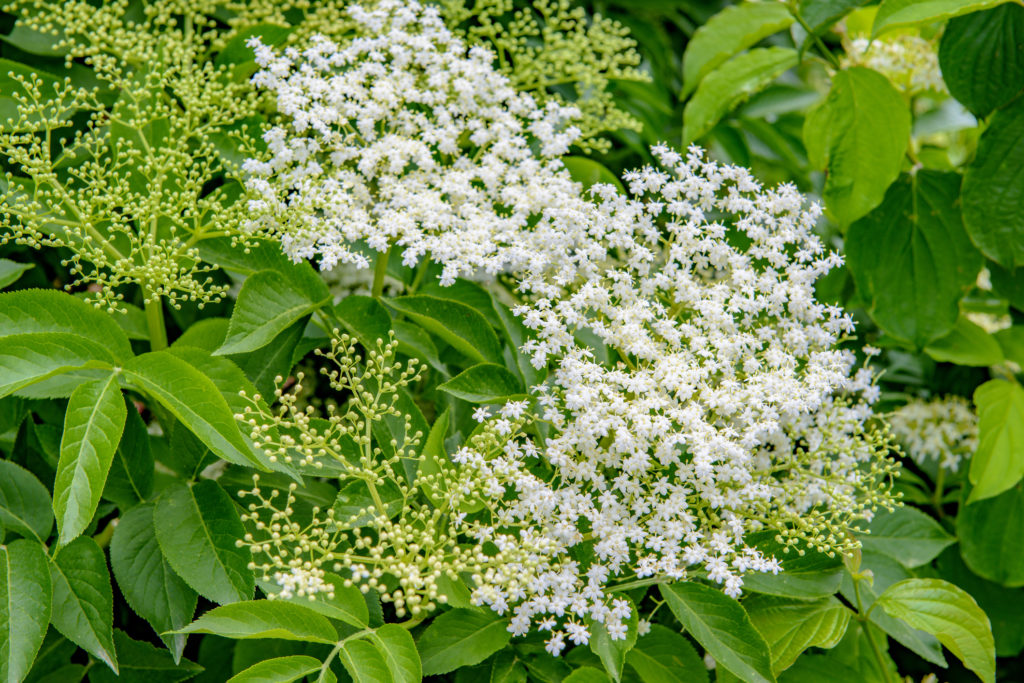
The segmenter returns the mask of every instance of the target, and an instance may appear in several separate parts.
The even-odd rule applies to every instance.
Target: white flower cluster
[[[971,456],[978,448],[978,419],[968,400],[958,396],[934,397],[929,400],[915,399],[895,410],[888,418],[893,432],[913,460],[922,464],[929,460],[937,461],[939,466],[956,473],[962,460]]]
[[[947,90],[941,74],[935,43],[917,36],[899,34],[873,40],[866,38],[856,38],[849,42],[843,66],[860,65],[873,69],[888,77],[893,84],[910,94],[929,92],[944,94]]]
[[[468,49],[445,26],[436,11],[411,2],[383,1],[368,10],[355,3],[348,11],[364,34],[341,46],[321,36],[306,50],[289,49],[279,56],[253,38],[260,70],[253,82],[276,93],[278,110],[289,119],[288,127],[274,127],[265,133],[270,158],[246,162],[254,218],[248,229],[280,239],[287,254],[296,260],[316,258],[324,271],[344,262],[367,268],[368,259],[350,246],[361,241],[380,253],[399,245],[405,264],[415,264],[427,254],[446,265],[441,281],[448,283],[479,270],[494,274],[512,265],[507,259],[525,256],[518,242],[532,218],[579,193],[556,157],[565,153],[579,131],[569,124],[576,111],[551,103],[540,109],[530,95],[517,93],[491,66],[493,55],[483,48]]]
[[[653,150],[661,165],[625,174],[630,196],[604,184],[584,193],[558,161],[574,132],[563,128],[568,110],[537,107],[490,68],[490,56],[465,48],[445,30],[434,12],[411,2],[382,1],[369,10],[356,6],[350,11],[364,33],[342,47],[324,40],[280,57],[258,45],[259,83],[274,89],[290,125],[269,131],[270,159],[250,162],[254,231],[278,237],[293,259],[317,257],[323,269],[341,262],[369,265],[352,246],[363,241],[382,253],[397,244],[409,265],[428,258],[444,265],[443,284],[466,274],[513,272],[524,303],[514,311],[536,335],[522,347],[536,366],[554,369],[531,403],[511,402],[494,415],[478,410],[484,429],[423,485],[448,500],[457,534],[500,549],[501,561],[473,557],[473,600],[512,616],[510,630],[521,635],[533,625],[551,632],[547,648],[555,654],[592,636],[587,622],[602,624],[611,638],[622,638],[631,608],[614,590],[623,583],[706,578],[738,597],[747,571],[779,572],[781,560],[757,550],[752,535],[768,531],[781,544],[836,553],[855,546],[849,525],[891,501],[887,434],[868,425],[877,390],[868,369],[854,370],[854,354],[835,348],[853,324],[840,309],[816,302],[813,284],[840,261],[811,231],[821,212],[789,185],[766,191],[745,169],[716,165],[693,147],[685,157],[663,146]],[[538,419],[551,427],[544,440],[534,440],[523,426]]]

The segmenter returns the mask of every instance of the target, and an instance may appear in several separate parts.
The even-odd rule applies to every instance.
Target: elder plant
[[[1024,635],[1011,617],[1024,577],[993,537],[1016,524],[1021,368],[1014,211],[976,197],[1015,129],[1014,64],[999,69],[1000,91],[977,69],[1014,52],[1000,47],[1024,15],[1016,6],[908,9],[896,1],[824,14],[806,3],[746,2],[712,10],[621,10],[616,3],[365,0],[354,2],[51,3],[35,0],[7,6],[16,23],[0,46],[3,168],[0,321],[0,591],[0,680],[127,679],[144,670],[180,680],[630,680],[805,680],[891,681],[945,668],[951,655],[984,682],[1013,676]]]

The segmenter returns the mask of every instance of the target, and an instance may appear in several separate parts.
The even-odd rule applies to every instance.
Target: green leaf
[[[1022,367],[1024,367],[1024,326],[1015,326],[1013,327],[1001,330],[992,335],[1000,346],[1006,359],[1015,362]]]
[[[710,72],[734,55],[756,44],[765,38],[790,26],[794,20],[783,3],[753,3],[731,5],[713,16],[696,30],[687,45],[683,58],[683,88],[679,98],[687,97]]]
[[[0,294],[0,337],[33,333],[56,332],[76,335],[97,343],[108,351],[116,360],[126,360],[134,356],[129,339],[111,315],[101,311],[91,304],[57,290],[30,289]]]
[[[471,403],[502,403],[525,396],[525,391],[518,378],[501,365],[482,363],[469,368],[450,380],[438,386],[439,390]]]
[[[127,412],[116,375],[112,373],[107,379],[81,384],[71,395],[66,412],[58,466],[54,486],[53,506],[59,532],[59,544],[64,545],[80,535],[90,523],[100,502],[107,476],[124,428]]]
[[[848,266],[874,320],[888,334],[921,347],[949,332],[959,317],[958,302],[973,283],[982,265],[982,259],[967,237],[958,208],[959,175],[921,170],[913,176],[903,176],[889,188],[881,205],[849,228],[845,244]]]
[[[604,683],[610,680],[608,676],[604,671],[589,666],[585,666],[574,670],[567,676],[561,680],[561,683]]]
[[[30,333],[0,337],[0,397],[4,396],[50,378],[76,370],[96,368],[110,371],[117,361],[104,346],[78,335],[66,333]],[[83,379],[76,378],[54,390],[49,396],[67,396]]]
[[[231,38],[217,56],[215,60],[215,65],[230,64],[238,64],[254,61],[255,57],[254,49],[247,44],[252,37],[257,37],[264,46],[276,46],[283,42],[292,31],[293,27],[262,23],[253,26],[248,26],[234,33]]]
[[[251,666],[229,679],[227,683],[290,683],[300,679],[309,674],[318,672],[321,668],[321,662],[315,658],[303,655],[293,655],[265,660]]]
[[[234,639],[278,638],[288,640],[329,644],[334,645],[338,639],[338,633],[326,618],[300,605],[277,600],[256,600],[220,606],[205,613],[197,620],[177,632],[182,633],[207,633]]]
[[[53,587],[52,610],[52,623],[60,633],[109,666],[115,673],[119,672],[113,637],[113,595],[105,557],[102,550],[92,538],[80,537],[60,549],[50,563],[51,582]]]
[[[797,52],[789,48],[777,47],[755,49],[731,58],[703,79],[684,110],[683,143],[688,144],[702,137],[713,128],[722,117],[737,105],[765,87],[780,75],[796,65],[798,61]]]
[[[351,478],[339,491],[333,507],[339,528],[357,528],[368,524],[374,519],[375,513],[366,511],[372,507],[376,510],[375,501],[366,480]],[[376,485],[377,492],[385,508],[383,512],[393,519],[401,510],[404,500],[401,490],[395,482],[385,479],[383,483]]]
[[[106,669],[92,668],[89,672],[89,683],[177,683],[195,677],[203,668],[188,659],[174,659],[168,651],[158,648],[147,642],[132,639],[121,630],[114,630],[114,640],[118,656],[119,676]]]
[[[330,302],[330,296],[323,288],[309,285],[304,278],[288,278],[273,270],[264,270],[248,277],[242,285],[231,317],[226,339],[216,354],[221,355],[251,352],[267,345],[278,335],[294,323]]]
[[[514,652],[507,649],[499,652],[490,660],[491,664],[490,670],[489,683],[527,683],[527,672],[523,662]]]
[[[598,656],[606,671],[616,683],[621,679],[627,656],[637,642],[638,634],[638,616],[636,607],[628,598],[624,598],[629,602],[630,610],[630,616],[627,622],[627,630],[626,637],[621,639],[613,639],[604,624],[594,621],[587,622],[591,632],[589,643],[590,650]]]
[[[1018,98],[1007,107],[996,112],[989,125],[981,135],[975,155],[965,174],[962,192],[964,222],[972,240],[985,255],[1005,268],[1011,269],[1024,265],[1024,214],[1019,210],[1024,198],[1024,184],[1021,180],[1024,164],[1024,98]]]
[[[463,303],[424,295],[415,295],[386,300],[387,304],[399,312],[407,316],[428,331],[447,342],[462,354],[478,362],[503,364],[500,343],[496,334],[483,316],[477,311]]]
[[[769,573],[751,572],[744,576],[743,589],[763,594],[804,599],[823,598],[833,594],[838,590],[843,570],[842,563],[838,557],[830,557],[813,549],[804,547],[802,556],[794,549],[784,552],[785,548],[774,540],[775,532],[762,532],[749,538],[748,542],[766,555],[774,557],[781,562],[782,570],[777,576]]]
[[[883,0],[878,8],[872,29],[872,37],[876,37],[886,31],[913,26],[924,23],[937,22],[997,6],[1008,0]]]
[[[0,527],[44,543],[49,536],[54,519],[48,490],[33,474],[14,463],[0,459]]]
[[[160,549],[156,536],[153,505],[140,505],[121,516],[110,545],[110,563],[121,592],[134,612],[147,621],[164,641],[176,660],[180,659],[185,645],[186,637],[180,634],[162,635],[166,632],[182,628],[191,621],[197,604],[197,595],[172,569]]]
[[[997,496],[961,506],[956,521],[961,553],[965,562],[973,572],[991,581],[1010,587],[1024,586],[1024,553],[1019,552],[1019,540],[1024,534],[1024,486],[1019,483]]]
[[[38,542],[22,539],[4,545],[0,544],[0,654],[0,683],[19,683],[26,677],[43,642],[51,616],[51,582],[47,558],[42,546]]]
[[[754,596],[745,601],[744,605],[754,626],[763,635],[771,650],[773,671],[777,674],[791,666],[808,647],[831,648],[840,642],[848,627],[852,612],[833,597],[812,601],[764,596]]]
[[[603,164],[588,158],[579,156],[564,156],[561,160],[569,172],[571,178],[582,185],[585,191],[596,184],[607,184],[617,188],[620,193],[625,194],[625,190],[617,176]]]
[[[508,644],[512,634],[507,630],[508,620],[495,614],[465,609],[455,609],[437,616],[420,636],[417,644],[421,659],[423,676],[428,676],[446,673],[465,666],[472,666],[482,661]]]
[[[799,13],[815,34],[820,34],[822,30],[826,28],[840,19],[856,7],[866,4],[867,0],[800,0],[799,7]]]
[[[176,574],[201,595],[215,602],[223,604],[252,599],[254,592],[254,576],[248,565],[252,557],[249,549],[236,547],[236,541],[243,538],[245,531],[230,496],[214,481],[204,480],[193,485],[175,484],[169,487],[157,501],[154,516],[156,536],[161,550]]]
[[[1013,2],[986,11],[976,12],[950,20],[945,27],[939,47],[939,61],[943,80],[953,96],[980,119],[986,117],[994,110],[1008,103],[1024,89],[1024,8]]]
[[[883,510],[879,511],[867,527],[869,533],[857,535],[864,549],[874,551],[890,557],[906,567],[911,568],[926,564],[939,555],[943,549],[956,542],[955,538],[949,535],[937,521],[915,508],[904,506],[889,512]]]
[[[971,670],[987,683],[995,682],[995,653],[994,642],[988,618],[970,595],[958,587],[943,580],[914,578],[899,582],[891,586],[878,597],[876,604],[892,616],[903,620],[913,627],[933,634]]]
[[[416,644],[408,630],[397,624],[385,624],[371,633],[367,637],[377,648],[383,657],[393,683],[419,683],[423,677],[420,656],[416,648]]]
[[[442,468],[449,463],[444,443],[450,419],[450,408],[446,408],[435,420],[424,443],[417,472],[416,484],[425,494],[434,506],[441,509],[445,509],[450,491],[448,478]]]
[[[152,494],[155,463],[146,426],[133,403],[128,402],[126,409],[126,420],[124,430],[114,456],[103,493],[103,498],[115,502],[121,510],[125,510],[146,499]]]
[[[883,75],[866,68],[855,67],[836,73],[829,93],[824,101],[807,115],[803,131],[804,139],[811,165],[827,171],[823,195],[827,207],[842,225],[848,225],[869,212],[881,203],[889,186],[899,175],[911,130],[911,118],[906,100]]]
[[[391,316],[378,300],[368,296],[348,296],[340,301],[333,309],[334,314],[339,318],[347,330],[367,349],[376,349],[378,340],[385,345],[388,341],[392,325]]]
[[[1014,381],[990,380],[976,389],[974,396],[979,418],[979,445],[970,465],[969,478],[974,487],[967,500],[968,504],[997,495],[1016,485],[1024,474],[1024,419],[1024,389]]]
[[[248,447],[239,430],[233,413],[216,385],[206,376],[169,350],[146,353],[125,364],[124,373],[127,379],[158,401],[217,455],[232,463],[250,466],[254,464],[265,469]]]
[[[924,350],[928,356],[937,361],[955,363],[959,365],[985,367],[1001,363],[1004,359],[1004,354],[997,340],[983,329],[962,316],[949,333],[927,345]]]
[[[28,263],[20,263],[6,259],[0,258],[0,288],[4,288],[16,282],[21,276],[26,271],[34,268],[34,264]]]
[[[681,635],[659,624],[653,624],[649,633],[639,637],[635,646],[626,654],[626,661],[637,673],[644,683],[705,683],[708,679],[707,669],[702,659],[687,639]]]
[[[951,550],[944,553],[937,560],[938,577],[948,581],[970,593],[989,618],[991,622],[997,657],[1016,657],[1024,648],[1024,622],[1019,618],[1024,611],[1024,591],[1005,587],[977,576],[964,563],[958,552]]]
[[[338,657],[355,683],[376,683],[389,680],[389,669],[381,651],[371,643],[365,640],[359,639],[345,642],[338,653]]]
[[[345,587],[343,578],[331,572],[324,572],[324,582],[333,585],[334,598],[323,594],[317,595],[315,600],[310,600],[308,596],[294,595],[288,598],[283,598],[278,595],[282,588],[274,582],[257,581],[262,591],[268,595],[275,595],[274,600],[288,602],[296,604],[330,618],[339,620],[358,628],[366,628],[369,624],[369,617],[366,603],[360,590],[354,586]]]
[[[771,666],[771,654],[768,646],[741,605],[718,590],[698,583],[690,582],[659,585],[660,592],[674,615],[699,644],[703,646],[719,664],[746,681],[753,683],[775,680]]]
[[[532,387],[542,382],[546,374],[546,369],[537,369],[532,365],[530,356],[521,350],[533,333],[525,326],[521,320],[512,314],[508,307],[495,300],[493,306],[512,351],[523,386]]]

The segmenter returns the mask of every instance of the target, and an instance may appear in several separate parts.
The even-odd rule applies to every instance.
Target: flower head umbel
[[[962,460],[971,456],[978,448],[978,419],[968,400],[958,396],[946,396],[929,399],[914,399],[893,411],[888,418],[894,434],[906,452],[916,463],[923,464],[928,461],[936,461],[938,465],[953,472],[957,471]]]

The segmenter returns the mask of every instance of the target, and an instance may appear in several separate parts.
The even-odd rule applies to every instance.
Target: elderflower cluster
[[[616,596],[618,587],[636,581],[706,578],[738,597],[747,571],[777,573],[784,562],[759,550],[753,539],[767,533],[783,546],[837,553],[856,547],[850,525],[893,503],[889,434],[871,420],[871,405],[879,393],[869,369],[856,370],[854,353],[837,348],[854,327],[842,310],[815,301],[814,282],[841,261],[812,232],[820,211],[789,185],[766,190],[744,169],[712,163],[695,147],[685,156],[662,145],[652,150],[660,165],[625,174],[628,196],[605,184],[584,192],[555,158],[566,150],[573,129],[561,127],[570,113],[517,94],[478,49],[467,50],[431,11],[413,3],[384,2],[349,12],[366,36],[343,47],[322,39],[280,55],[258,45],[259,81],[273,90],[289,122],[268,132],[269,158],[250,162],[254,232],[277,237],[292,258],[318,257],[324,269],[341,262],[369,265],[356,247],[362,242],[382,253],[398,246],[408,266],[428,259],[442,265],[442,285],[464,275],[511,273],[522,303],[513,310],[534,334],[522,347],[537,368],[552,368],[529,400],[475,413],[483,431],[447,458],[435,453],[421,479],[428,498],[452,512],[452,538],[470,536],[482,548],[497,547],[500,563],[473,551],[472,599],[500,613],[512,612],[511,631],[549,630],[548,651],[587,641],[596,622],[613,638],[623,637],[629,602]],[[378,578],[354,562],[352,576]],[[313,439],[315,458],[331,451]]]
[[[978,448],[978,419],[967,398],[952,396],[936,397],[929,400],[915,399],[893,411],[888,417],[893,433],[913,460],[921,465],[930,460],[952,472],[956,472],[962,460],[971,456]]]
[[[899,34],[872,40],[861,37],[849,41],[844,59],[844,66],[865,66],[883,74],[896,86],[911,95],[929,92],[943,94],[948,92],[941,73],[935,43],[915,35]]]
[[[412,3],[384,0],[370,10],[354,4],[348,11],[366,36],[342,45],[317,37],[306,50],[288,49],[281,55],[253,40],[261,68],[253,82],[276,93],[278,110],[288,118],[288,124],[271,128],[263,135],[270,151],[266,160],[248,160],[251,220],[246,226],[256,234],[276,238],[294,260],[316,258],[324,271],[342,263],[367,268],[370,260],[352,244],[363,243],[380,253],[400,247],[404,264],[416,264],[427,254],[444,265],[443,284],[479,270],[494,274],[543,251],[540,245],[515,249],[535,217],[567,198],[566,212],[574,211],[579,191],[556,157],[565,153],[580,131],[568,123],[577,112],[552,103],[540,108],[530,95],[517,93],[491,65],[493,55],[480,47],[468,49],[445,26],[435,10]]]

